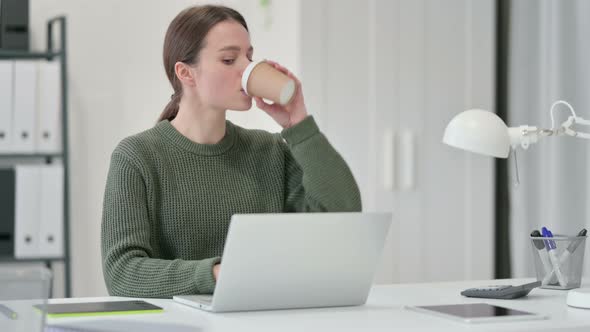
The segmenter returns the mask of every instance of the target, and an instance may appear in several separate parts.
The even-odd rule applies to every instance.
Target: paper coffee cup
[[[245,70],[242,76],[242,87],[247,95],[267,99],[279,104],[284,105],[288,104],[294,95],[296,86],[295,81],[284,74],[265,61],[251,62]]]

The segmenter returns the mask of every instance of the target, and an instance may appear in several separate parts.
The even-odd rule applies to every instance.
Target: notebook
[[[96,302],[72,303],[37,305],[33,306],[42,311],[45,310],[48,318],[71,317],[90,316],[113,315],[141,314],[144,313],[159,313],[163,312],[163,308],[141,300],[134,300],[130,301],[118,301]]]

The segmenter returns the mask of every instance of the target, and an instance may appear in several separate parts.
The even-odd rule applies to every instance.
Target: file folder
[[[43,61],[39,63],[38,88],[38,112],[37,117],[38,121],[36,137],[37,141],[37,151],[41,153],[61,153],[61,93],[60,70],[60,63],[56,61]]]
[[[13,120],[13,139],[12,144],[14,153],[33,153],[35,150],[35,136],[37,97],[37,83],[38,61],[22,60],[16,60],[14,66],[14,97]]]
[[[43,166],[40,170],[41,188],[39,218],[39,252],[41,257],[49,257],[54,258],[63,256],[63,213],[64,203],[63,199],[64,171],[62,164],[55,164],[57,165]]]
[[[39,256],[39,222],[40,190],[40,176],[41,174],[39,166],[33,165],[17,165],[15,169],[16,178],[15,203],[15,244],[14,253],[16,258],[33,258]]]
[[[12,137],[12,128],[13,122],[12,118],[13,112],[13,79],[14,61],[0,60],[0,154],[10,152]]]
[[[14,228],[15,220],[14,216],[15,202],[15,172],[13,168],[7,168],[5,169],[0,169],[0,257],[13,257],[14,253]]]

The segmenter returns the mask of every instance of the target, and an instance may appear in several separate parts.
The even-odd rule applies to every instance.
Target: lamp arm
[[[536,127],[524,125],[517,127],[512,127],[508,128],[511,147],[514,149],[519,146],[526,150],[532,144],[537,143],[540,137],[555,136],[568,136],[586,139],[590,139],[590,133],[580,132],[576,131],[571,128],[574,124],[581,125],[590,126],[590,121],[577,116],[570,116],[566,121],[562,123],[560,127],[556,129],[540,129]]]
[[[563,123],[558,131],[558,134],[587,139],[590,139],[590,133],[578,132],[570,128],[574,124],[590,126],[590,121],[577,116],[571,116]]]
[[[557,129],[547,130],[551,132],[550,136],[551,135],[559,136],[564,135],[575,137],[578,137],[586,139],[590,139],[590,134],[578,132],[571,129],[571,126],[575,124],[584,125],[590,126],[590,121],[586,120],[581,117],[578,117],[574,109],[567,101],[561,100],[556,100],[551,106],[550,110],[551,122],[552,128],[556,128],[555,127],[554,111],[558,105],[564,105],[568,108],[572,115],[568,117],[566,121],[561,124],[560,128]]]

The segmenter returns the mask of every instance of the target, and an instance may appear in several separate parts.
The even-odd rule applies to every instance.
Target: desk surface
[[[502,284],[520,284],[535,281],[531,279],[508,279],[504,280],[380,285],[374,286],[365,306],[291,310],[227,313],[217,314],[209,313],[183,305],[167,299],[145,299],[164,308],[165,313],[75,318],[49,318],[48,323],[54,325],[124,331],[138,330],[143,332],[158,331],[258,331],[390,331],[394,329],[420,331],[540,331],[553,331],[557,329],[565,331],[590,331],[590,310],[572,308],[565,305],[567,291],[535,289],[526,297],[513,300],[492,300],[467,298],[460,295],[460,291],[466,288]],[[484,302],[548,315],[550,319],[481,324],[469,324],[403,309],[403,305],[422,305],[468,303]],[[49,303],[67,303],[129,299],[117,297],[53,299]],[[583,286],[590,287],[590,281],[586,280]]]

